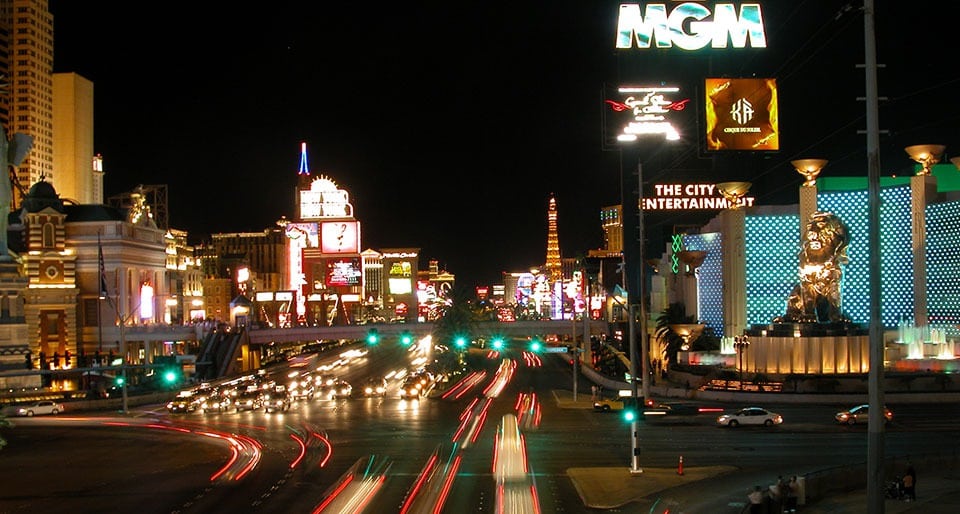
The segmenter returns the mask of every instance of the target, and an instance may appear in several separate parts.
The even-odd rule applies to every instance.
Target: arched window
[[[42,230],[42,248],[47,249],[55,248],[56,244],[55,239],[55,226],[51,223],[44,223]]]

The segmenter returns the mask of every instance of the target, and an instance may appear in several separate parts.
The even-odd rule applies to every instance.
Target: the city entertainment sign
[[[649,49],[652,44],[661,49],[676,46],[684,50],[700,50],[708,45],[716,49],[727,48],[729,43],[732,48],[766,48],[766,42],[761,9],[759,3],[746,3],[739,6],[739,13],[735,3],[715,3],[713,10],[699,2],[682,2],[668,12],[667,4],[657,3],[626,3],[620,5],[617,28],[616,49],[632,49],[635,43],[638,49]]]

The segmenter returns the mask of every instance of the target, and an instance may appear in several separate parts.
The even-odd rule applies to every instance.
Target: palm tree
[[[663,365],[663,369],[668,369],[669,363],[676,362],[677,353],[680,349],[683,342],[682,337],[673,330],[669,325],[680,324],[688,324],[697,322],[693,316],[687,316],[684,303],[675,302],[669,305],[661,314],[657,319],[655,338],[659,345]]]

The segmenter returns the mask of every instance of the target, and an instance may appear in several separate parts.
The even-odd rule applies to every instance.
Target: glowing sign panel
[[[676,116],[672,113],[684,110],[690,99],[674,100],[680,88],[674,87],[619,87],[618,92],[622,98],[617,100],[606,99],[605,102],[614,113],[624,113],[623,120],[619,125],[621,133],[616,136],[618,141],[628,142],[637,140],[639,136],[651,134],[662,134],[668,140],[680,140],[680,135],[670,118]]]
[[[728,41],[734,49],[748,47],[766,48],[764,27],[760,5],[753,3],[740,5],[739,14],[734,3],[717,3],[712,14],[707,6],[693,2],[679,3],[669,14],[665,3],[647,3],[642,11],[640,3],[620,4],[616,40],[616,49],[632,49],[635,42],[638,49],[648,49],[655,40],[655,48],[664,49],[676,46],[684,50],[699,50],[709,45],[715,49],[727,48]]]
[[[308,190],[300,190],[300,219],[311,219],[335,217],[352,217],[352,206],[349,202],[349,196],[347,191],[339,189],[334,180],[321,176],[314,180]]]
[[[362,274],[360,262],[359,258],[345,258],[341,259],[334,259],[328,260],[326,264],[327,270],[325,281],[327,286],[350,286],[360,284]]]
[[[326,254],[351,253],[358,253],[360,228],[358,221],[338,221],[336,222],[325,222],[321,223],[320,233],[321,249],[322,253]]]
[[[715,184],[654,184],[655,196],[642,198],[642,210],[688,210],[711,209],[722,210],[730,207],[729,201],[725,198],[720,196]],[[742,207],[752,207],[755,201],[755,197],[744,197],[740,199]]]
[[[779,150],[778,95],[776,79],[748,78],[734,79],[710,78],[705,82],[706,104],[706,146],[708,150],[721,150],[772,151]]]

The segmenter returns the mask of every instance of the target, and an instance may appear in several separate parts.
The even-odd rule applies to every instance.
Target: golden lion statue
[[[787,307],[785,315],[774,320],[776,322],[795,322],[806,323],[829,322],[850,322],[841,312],[841,296],[842,266],[848,263],[846,252],[849,241],[849,233],[845,224],[833,213],[817,212],[812,214],[807,224],[799,256],[799,270],[800,282],[793,290],[787,300]]]

